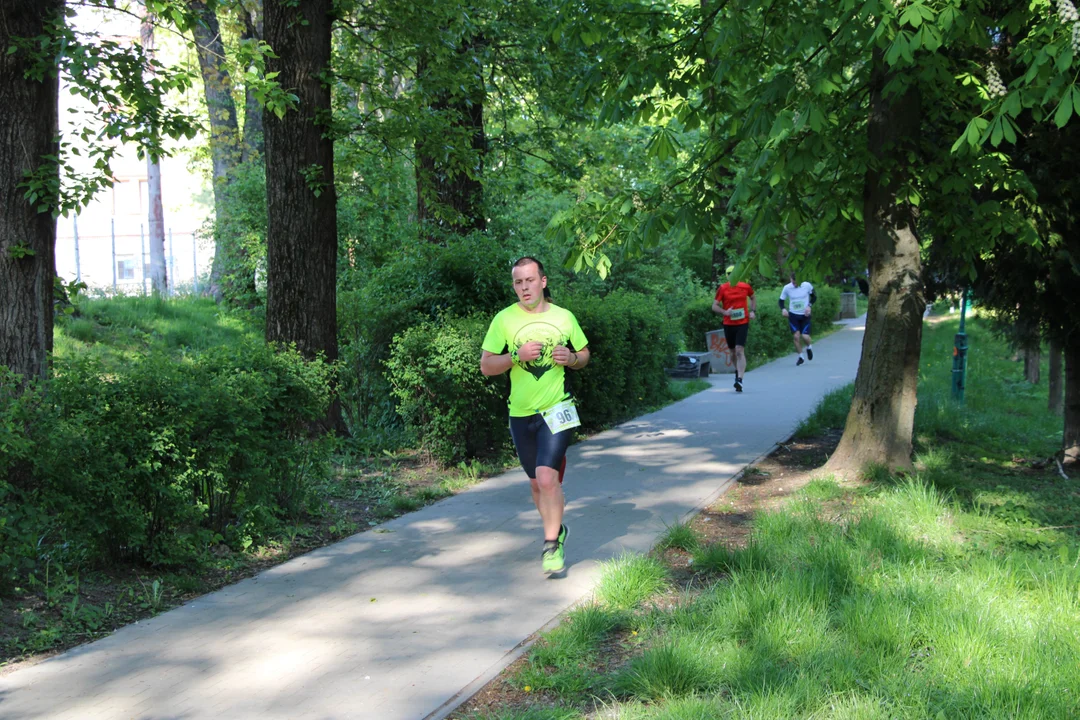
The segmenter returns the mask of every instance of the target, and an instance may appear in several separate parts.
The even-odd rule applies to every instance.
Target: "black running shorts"
[[[723,327],[728,348],[733,350],[737,346],[745,346],[748,334],[748,323],[737,325],[729,325],[725,324]]]
[[[527,417],[510,417],[510,429],[519,460],[528,477],[535,479],[537,466],[549,467],[560,471],[560,483],[565,469],[565,455],[572,436],[572,428],[552,435],[542,416],[538,413]]]
[[[793,334],[797,333],[805,335],[810,335],[811,331],[811,318],[805,315],[789,313],[788,319],[790,329]]]

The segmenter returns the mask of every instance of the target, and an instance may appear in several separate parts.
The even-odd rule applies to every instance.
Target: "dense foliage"
[[[330,397],[331,368],[323,363],[305,361],[295,352],[257,344],[240,344],[189,354],[181,360],[156,351],[107,368],[93,357],[58,360],[49,387],[0,395],[0,459],[16,472],[0,485],[3,523],[0,557],[4,583],[12,581],[18,571],[49,561],[73,568],[121,560],[180,566],[200,559],[213,543],[224,541],[241,550],[276,528],[281,521],[314,509],[311,484],[326,472],[328,442],[310,435],[310,423],[323,414]]]

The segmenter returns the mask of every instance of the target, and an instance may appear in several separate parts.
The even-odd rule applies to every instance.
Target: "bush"
[[[387,376],[398,411],[407,426],[434,457],[446,464],[481,455],[505,446],[509,439],[507,412],[507,377],[487,378],[480,373],[481,344],[491,318],[475,316],[470,318],[447,318],[440,321],[428,321],[408,329],[396,337],[386,366]]]
[[[197,561],[212,542],[224,537],[241,548],[273,529],[282,517],[309,509],[311,483],[326,470],[327,442],[309,437],[310,423],[324,416],[330,397],[331,368],[322,362],[307,362],[294,351],[276,352],[264,345],[252,344],[214,350],[177,360],[165,353],[136,357],[106,373],[97,360],[56,360],[47,395],[26,427],[27,457],[33,479],[33,497],[24,492],[21,501],[31,501],[50,519],[51,533],[42,543],[59,562],[80,564],[89,560],[129,560],[174,565]]]
[[[424,322],[401,333],[395,340],[385,368],[399,414],[428,451],[442,462],[451,463],[502,447],[508,440],[506,401],[509,392],[506,377],[486,378],[479,371],[481,344],[491,318],[484,314],[464,319],[452,318]],[[574,313],[589,339],[591,363],[582,371],[571,371],[571,382],[585,429],[596,429],[631,418],[643,409],[669,400],[664,367],[672,361],[677,346],[668,318],[646,296],[617,291],[605,297],[570,297],[562,305]]]
[[[573,312],[589,341],[591,356],[589,364],[584,370],[571,374],[572,389],[580,407],[583,425],[587,428],[596,429],[629,419],[645,408],[654,407],[668,400],[668,389],[664,367],[672,365],[678,348],[678,327],[648,296],[620,291],[603,297],[577,296],[569,298],[562,305]]]
[[[457,240],[447,248],[427,242],[406,247],[397,259],[372,272],[359,289],[341,292],[339,305],[342,375],[341,400],[350,427],[357,436],[390,433],[401,427],[385,366],[390,354],[392,341],[411,327],[444,315],[462,317],[477,313],[494,313],[513,301],[509,263],[514,260],[490,238],[481,233]]]

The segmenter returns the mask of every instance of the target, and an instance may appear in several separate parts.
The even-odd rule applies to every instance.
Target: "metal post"
[[[954,343],[952,378],[952,398],[958,402],[963,403],[966,379],[966,357],[968,349],[968,342],[965,330],[965,317],[967,302],[967,288],[963,289],[961,300],[961,310],[959,331],[955,334]]]
[[[145,241],[144,228],[143,224],[140,224],[140,255],[141,277],[141,283],[144,297],[147,293],[146,282],[147,278],[146,273],[146,260]]]
[[[79,238],[77,220],[77,216],[73,216],[74,245],[76,272],[76,282],[81,282],[81,270],[79,246]]]
[[[111,245],[112,267],[112,285],[114,292],[117,290],[117,277],[116,254],[115,225],[115,218],[111,218]]]

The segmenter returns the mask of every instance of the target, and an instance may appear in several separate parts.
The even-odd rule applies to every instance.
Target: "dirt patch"
[[[779,507],[817,476],[819,468],[838,445],[842,432],[831,431],[818,437],[781,443],[773,453],[746,469],[731,488],[711,506],[701,511],[690,523],[702,545],[721,543],[730,547],[744,547],[750,539],[754,517],[759,513]],[[463,720],[534,708],[559,706],[559,698],[552,693],[525,692],[516,679],[528,663],[528,654],[515,661],[450,716],[454,720]],[[662,608],[673,608],[718,578],[703,576],[692,567],[692,553],[677,548],[668,548],[655,553],[667,565],[672,582],[670,589],[653,599],[650,605]],[[629,630],[620,629],[610,634],[600,649],[597,666],[589,670],[609,673],[625,665],[643,650]],[[591,717],[597,717],[603,705],[593,706],[591,700],[583,710]]]

